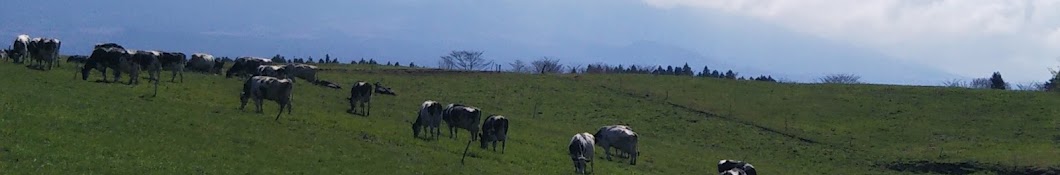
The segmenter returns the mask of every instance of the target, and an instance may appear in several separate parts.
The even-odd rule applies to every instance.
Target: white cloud
[[[936,67],[966,76],[980,76],[996,70],[1016,74],[1016,80],[1030,81],[1047,73],[1043,67],[1024,67],[1030,65],[1057,65],[1056,59],[1060,52],[1060,1],[1054,0],[850,0],[642,0],[647,4],[662,9],[687,8],[717,11],[744,16],[780,25],[794,31],[874,49],[899,58]],[[980,42],[975,45],[961,42]]]

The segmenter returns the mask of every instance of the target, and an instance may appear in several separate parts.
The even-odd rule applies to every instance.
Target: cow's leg
[[[279,106],[279,110],[278,114],[274,120],[277,121],[278,121],[278,120],[282,114],[286,105],[283,104],[285,103],[279,103],[278,101]]]
[[[288,110],[288,114],[292,114],[290,113],[294,110],[292,109],[293,103],[289,101],[286,103],[286,107],[288,108],[287,112]]]
[[[263,113],[262,107],[263,99],[264,98],[256,97],[253,99],[255,100],[256,112],[260,114],[261,113]]]
[[[605,157],[608,161],[612,161],[611,154],[611,150],[609,146],[604,146],[605,152]]]
[[[502,143],[502,154],[505,152],[506,148],[506,139],[501,141]]]

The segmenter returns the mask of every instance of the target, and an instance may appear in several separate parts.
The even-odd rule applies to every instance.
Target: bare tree
[[[529,67],[526,63],[521,60],[518,60],[518,59],[513,62],[508,64],[512,67],[512,70],[510,71],[517,73],[530,73],[531,71]]]
[[[585,69],[581,66],[583,65],[569,65],[566,70],[568,70],[568,73],[573,74],[577,74],[584,73],[585,71]]]
[[[483,52],[479,51],[469,51],[465,50],[463,51],[453,51],[445,56],[441,56],[440,68],[466,70],[466,71],[487,69],[490,68],[490,65],[493,65],[493,61],[489,61],[482,57]]]
[[[1021,84],[1017,84],[1016,87],[1017,87],[1016,90],[1029,91],[1045,91],[1046,89],[1046,87],[1044,83],[1038,82],[1028,82],[1030,83]]]
[[[986,78],[975,78],[967,84],[968,88],[979,89],[987,89],[991,88],[991,83],[990,79]]]
[[[955,79],[951,80],[943,81],[942,86],[949,87],[965,87],[967,86],[965,82],[962,80],[958,79]]]
[[[859,78],[861,77],[853,74],[831,74],[833,75],[829,75],[819,78],[820,83],[833,84],[860,84]]]
[[[559,64],[559,60],[557,59],[553,59],[546,57],[541,58],[543,59],[536,60],[531,63],[534,72],[539,74],[556,73],[562,73],[562,71],[563,65]]]

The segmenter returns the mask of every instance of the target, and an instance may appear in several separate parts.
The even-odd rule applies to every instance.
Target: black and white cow
[[[480,148],[485,149],[487,148],[488,144],[492,143],[493,151],[496,151],[496,146],[497,142],[502,142],[502,152],[503,154],[506,146],[506,142],[507,134],[509,127],[509,121],[506,117],[498,115],[491,115],[483,122],[482,127],[482,133],[479,135],[480,139]]]
[[[47,38],[34,38],[29,41],[28,49],[33,62],[31,65],[39,66],[42,70],[46,68],[48,70],[52,69],[53,64],[58,67],[59,51],[61,46],[61,42],[57,39]],[[46,62],[47,67],[43,66]]]
[[[223,68],[224,63],[219,59],[217,59],[213,56],[209,54],[203,53],[194,53],[191,57],[186,66],[189,70],[207,73],[215,74],[219,74]]]
[[[415,122],[412,126],[413,132],[415,137],[419,137],[420,131],[426,128],[428,138],[436,138],[440,135],[440,131],[439,127],[441,120],[441,116],[443,109],[442,105],[435,101],[425,101],[421,106],[419,111],[418,116]]]
[[[250,98],[254,99],[257,113],[263,113],[262,104],[263,100],[268,100],[277,102],[280,108],[276,119],[277,121],[282,114],[285,107],[289,115],[292,112],[293,84],[289,79],[281,79],[273,77],[263,76],[253,76],[245,81],[240,97],[241,102],[240,109],[242,111]]]
[[[351,106],[350,112],[356,115],[358,106],[360,106],[362,110],[361,113],[364,116],[370,116],[370,111],[372,91],[372,85],[369,84],[363,81],[358,81],[354,83],[351,89],[351,94],[349,100],[350,108]]]
[[[31,40],[29,35],[22,34],[17,36],[12,45],[12,53],[9,55],[15,63],[23,63],[26,58],[30,57],[29,44]]]
[[[141,70],[146,70],[149,74],[149,80],[153,81],[154,87],[154,96],[158,95],[157,94],[158,86],[160,79],[160,73],[162,68],[162,64],[159,58],[161,56],[161,52],[157,51],[150,51],[152,50],[145,51],[127,50],[128,54],[132,57],[132,60],[138,64]]]
[[[586,172],[585,168],[587,163],[591,166],[594,155],[595,139],[593,135],[585,132],[576,134],[572,137],[568,147],[570,157],[573,162],[575,169],[577,173],[585,174]]]
[[[757,175],[756,171],[753,165],[742,161],[730,160],[720,160],[718,164],[718,172],[721,174],[730,173],[734,175]]]
[[[631,130],[631,128],[621,125],[613,125],[611,126],[605,126],[600,128],[594,135],[596,143],[603,148],[604,148],[606,157],[609,161],[612,160],[610,148],[614,147],[623,152],[629,153],[630,165],[635,165],[639,151],[637,148],[638,138],[637,134]]]
[[[311,65],[305,64],[289,64],[284,66],[285,71],[289,77],[296,78],[301,78],[315,84],[316,80],[317,82],[316,72],[319,67]]]
[[[267,65],[271,63],[271,59],[267,59],[258,57],[241,57],[236,59],[233,65],[226,73],[226,78],[230,78],[234,76],[252,75],[256,72],[258,67],[262,65]]]
[[[255,69],[256,71],[251,75],[256,76],[267,76],[279,78],[284,79],[288,78],[287,74],[285,73],[285,69],[286,70],[284,66],[274,65],[260,65]]]
[[[162,51],[159,60],[164,70],[165,69],[169,69],[172,73],[171,82],[175,82],[178,75],[180,76],[180,82],[183,82],[183,75],[184,69],[188,61],[184,53],[176,52],[166,52]]]
[[[396,96],[396,94],[391,88],[383,86],[380,82],[376,82],[374,83],[375,87],[375,90],[374,90],[376,93],[390,95]]]
[[[313,82],[313,84],[327,87],[335,89],[341,89],[341,86],[335,83],[329,81],[323,80],[318,80],[315,82]]]
[[[126,50],[118,45],[117,44],[109,43],[109,45],[97,45],[81,69],[82,79],[87,80],[92,69],[98,69],[103,75],[103,81],[106,82],[106,71],[108,68],[113,70],[114,78],[114,82],[118,81],[122,72],[130,74],[130,78],[128,84],[132,84],[138,81],[140,66],[134,62]]]
[[[82,55],[72,55],[67,57],[67,61],[65,62],[69,63],[82,64],[88,59],[88,56]]]
[[[457,128],[468,130],[470,133],[470,140],[477,140],[477,134],[479,131],[479,123],[481,116],[481,110],[474,107],[457,104],[449,104],[443,111],[442,118],[448,126],[450,135],[451,138],[455,139],[455,136],[458,132]]]

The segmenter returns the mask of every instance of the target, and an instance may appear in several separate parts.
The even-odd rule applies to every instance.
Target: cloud
[[[779,25],[794,31],[876,50],[902,59],[932,66],[955,73],[970,76],[978,76],[984,72],[995,70],[1015,72],[1018,80],[1029,80],[1047,73],[1046,71],[1030,71],[1044,68],[1023,66],[1030,65],[1056,65],[1055,57],[1060,55],[1060,19],[1060,1],[1006,0],[773,0],[642,0],[648,5],[662,9],[684,9],[716,11],[743,16]],[[968,63],[951,64],[955,61],[963,61]]]

